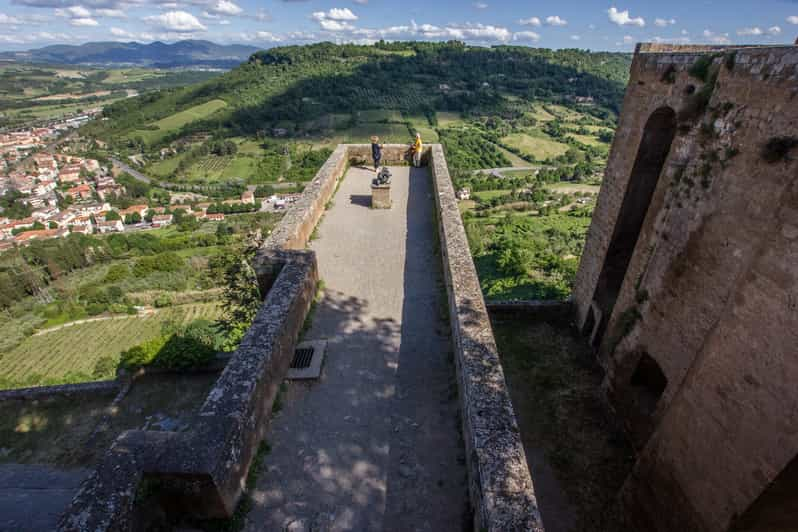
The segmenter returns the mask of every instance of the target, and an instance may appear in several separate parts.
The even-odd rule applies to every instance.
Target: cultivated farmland
[[[200,318],[214,320],[221,315],[221,307],[216,303],[196,303],[162,309],[147,317],[126,316],[65,326],[28,337],[14,349],[4,354],[0,360],[0,381],[6,380],[13,384],[26,385],[71,381],[70,374],[92,375],[98,360],[104,357],[110,357],[117,362],[120,352],[160,334],[162,325],[169,323],[185,324]]]

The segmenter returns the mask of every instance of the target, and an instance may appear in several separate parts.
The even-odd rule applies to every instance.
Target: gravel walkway
[[[456,381],[444,308],[445,302],[433,217],[432,187],[428,170],[396,167],[393,171],[393,209],[376,211],[369,208],[370,181],[375,174],[360,168],[350,169],[319,229],[319,238],[310,244],[318,255],[320,274],[325,283],[325,293],[314,314],[307,340],[327,339],[326,359],[321,379],[310,384],[290,383],[267,437],[272,449],[262,465],[246,527],[247,531],[313,530],[324,531],[461,531],[469,527],[465,462],[459,426]]]

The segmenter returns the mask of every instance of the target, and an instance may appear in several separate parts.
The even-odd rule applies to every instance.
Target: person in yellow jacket
[[[417,132],[412,148],[412,152],[413,164],[415,167],[419,167],[421,162],[422,146],[421,134]]]

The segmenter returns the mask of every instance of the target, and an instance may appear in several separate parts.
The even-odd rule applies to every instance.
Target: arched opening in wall
[[[630,380],[630,385],[637,412],[641,416],[648,421],[656,409],[657,404],[667,386],[667,379],[658,363],[647,353],[643,353],[640,357],[636,368]]]
[[[764,532],[798,530],[798,457],[795,457],[779,474],[774,480],[733,524],[730,530],[734,532]]]
[[[613,233],[596,287],[593,299],[601,312],[602,319],[592,340],[593,346],[600,346],[624,279],[655,189],[669,152],[676,130],[676,113],[669,107],[662,107],[652,113],[644,128],[642,138],[615,225]]]

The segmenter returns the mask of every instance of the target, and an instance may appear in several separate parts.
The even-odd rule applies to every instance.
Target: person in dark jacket
[[[381,160],[381,153],[382,145],[379,144],[379,138],[376,136],[371,136],[371,144],[372,156],[374,163],[374,169],[377,173]]]

